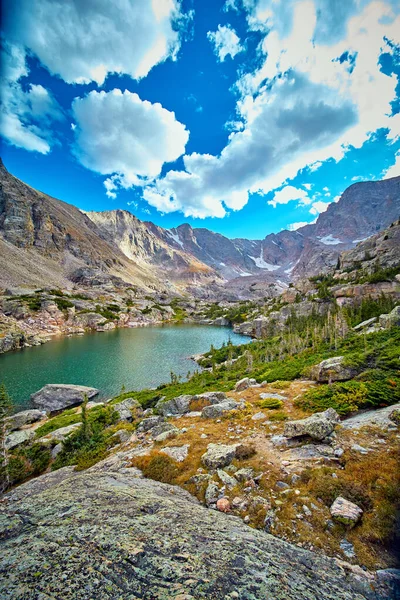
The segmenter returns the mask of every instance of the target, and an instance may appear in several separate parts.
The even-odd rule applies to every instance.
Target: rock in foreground
[[[390,590],[381,592],[369,576],[361,571],[357,578],[333,560],[298,548],[265,533],[250,528],[237,518],[204,508],[192,497],[181,489],[138,477],[133,469],[103,471],[100,464],[83,473],[75,473],[68,467],[24,484],[11,493],[0,518],[2,545],[0,569],[0,597],[5,598],[62,598],[66,600],[114,600],[118,598],[153,600],[176,598],[224,600],[229,597],[257,600],[262,598],[308,600],[376,600],[390,596]]]
[[[31,395],[31,399],[34,405],[40,409],[45,410],[49,415],[66,408],[81,404],[84,400],[85,394],[90,399],[98,394],[99,390],[95,388],[77,385],[57,384],[48,384],[35,393]]]

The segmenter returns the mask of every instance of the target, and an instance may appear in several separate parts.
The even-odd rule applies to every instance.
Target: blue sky
[[[311,222],[353,182],[400,175],[400,15],[399,1],[386,0],[200,0],[117,0],[113,1],[17,0],[3,4],[1,152],[6,168],[30,185],[85,210],[127,209],[139,217],[169,228],[186,222],[234,237],[261,238],[269,233]]]

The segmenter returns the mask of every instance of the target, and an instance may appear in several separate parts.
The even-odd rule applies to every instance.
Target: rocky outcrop
[[[322,440],[328,437],[333,432],[335,427],[340,420],[340,417],[334,409],[330,408],[325,411],[300,420],[286,422],[284,429],[284,435],[289,438],[305,436],[309,436],[314,439],[318,440]]]
[[[76,423],[63,427],[53,431],[42,437],[37,440],[42,445],[54,446],[61,442],[62,442],[74,432],[81,427],[81,423]]]
[[[136,399],[132,398],[127,398],[120,402],[113,405],[113,409],[118,413],[119,421],[123,421],[130,422],[133,420],[133,414],[139,416],[144,412],[140,404]]]
[[[50,415],[63,409],[81,404],[84,400],[86,394],[88,400],[100,393],[98,389],[90,387],[77,385],[57,384],[48,384],[37,392],[31,395],[31,400],[34,405],[43,410]]]
[[[10,493],[1,508],[0,595],[5,598],[28,598],[35,600],[45,596],[70,600],[137,598],[145,600],[231,599],[235,598],[287,600],[292,597],[301,600],[380,600],[391,597],[393,591],[360,569],[354,576],[349,566],[289,544],[265,533],[248,527],[238,518],[204,508],[191,496],[179,488],[140,478],[136,469],[113,470],[106,462],[83,473],[75,473],[68,467],[28,482]]]

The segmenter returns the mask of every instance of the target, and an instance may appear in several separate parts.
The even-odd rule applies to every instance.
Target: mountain
[[[51,197],[30,187],[9,173],[1,161],[0,168],[0,287],[25,286],[49,286],[65,288],[71,287],[72,283],[80,283],[84,285],[135,285],[143,289],[162,289],[168,282],[168,274],[175,265],[178,276],[174,279],[187,278],[218,277],[207,265],[202,265],[194,258],[166,247],[136,217],[125,211],[112,211],[104,213],[109,231],[102,227],[102,219],[90,218],[76,207]],[[132,235],[132,249],[136,238],[138,251],[129,250],[129,239],[123,239],[121,223],[134,222],[130,229],[138,232],[135,239]],[[158,271],[156,265],[165,267]]]
[[[315,224],[311,224],[294,231],[284,231],[267,235],[263,240],[231,239],[203,228],[193,228],[187,223],[170,230],[159,230],[165,242],[175,247],[180,247],[214,269],[227,279],[257,275],[267,281],[288,281],[317,274],[329,269],[335,264],[340,253],[388,226],[397,219],[400,212],[400,176],[386,180],[373,182],[362,182],[354,184],[345,191],[337,203],[332,203],[325,213],[320,214]]]
[[[198,290],[200,294],[252,295],[278,291],[290,282],[331,270],[340,254],[388,226],[397,219],[400,212],[400,177],[382,181],[357,183],[347,189],[337,203],[333,203],[318,218],[315,224],[308,225],[296,231],[284,231],[266,236],[263,240],[231,239],[204,228],[193,228],[186,223],[169,230],[138,219],[128,211],[120,210],[84,213],[77,208],[32,188],[9,173],[1,162],[0,167],[0,286],[47,286],[70,287],[72,283],[87,285],[135,285],[143,289]]]

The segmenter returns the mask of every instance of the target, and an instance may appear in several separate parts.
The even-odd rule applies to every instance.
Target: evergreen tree
[[[1,451],[0,460],[0,492],[4,492],[9,486],[9,469],[8,452],[6,446],[6,441],[8,429],[7,424],[7,418],[11,412],[12,407],[12,403],[3,383],[0,386],[0,447]]]

